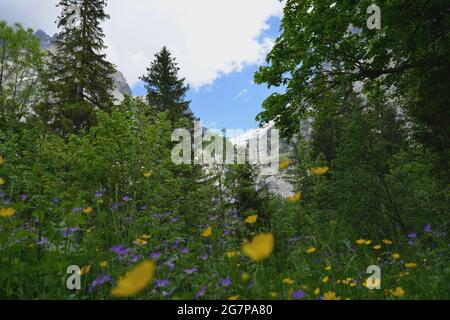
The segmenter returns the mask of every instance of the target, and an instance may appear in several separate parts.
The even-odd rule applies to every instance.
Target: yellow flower
[[[399,297],[403,297],[405,294],[405,292],[403,288],[402,287],[398,287],[394,290],[389,290],[389,292],[390,292],[392,296]]]
[[[274,246],[274,236],[270,233],[263,233],[256,235],[250,243],[247,242],[243,245],[242,250],[246,256],[248,256],[252,261],[257,262],[262,261],[270,256],[273,250]]]
[[[146,245],[148,243],[147,240],[146,240],[142,238],[137,238],[134,242],[134,244],[141,246]]]
[[[210,226],[208,226],[208,228],[204,230],[204,232],[200,235],[203,237],[207,238],[211,236],[212,234],[212,227]]]
[[[16,212],[16,210],[12,208],[1,208],[0,211],[0,216],[3,218],[11,218]]]
[[[325,166],[323,167],[316,167],[311,169],[311,171],[316,175],[320,175],[318,176],[326,174],[330,169],[329,167]]]
[[[295,281],[289,278],[286,278],[282,280],[282,283],[288,285],[292,285],[296,282]]]
[[[316,252],[318,250],[314,247],[311,247],[307,249],[306,252],[308,254],[312,254]]]
[[[127,297],[136,295],[140,292],[146,288],[153,278],[155,270],[155,266],[154,262],[150,261],[146,261],[138,265],[121,279],[118,282],[117,286],[112,289],[112,295],[119,297]]]
[[[416,268],[417,266],[417,264],[415,263],[406,263],[405,266],[407,268]]]
[[[231,301],[235,300],[239,300],[240,296],[238,295],[234,295],[236,296],[232,296],[227,299]]]
[[[228,251],[226,254],[228,258],[232,258],[236,256],[239,256],[240,254],[240,252],[238,251]]]
[[[366,246],[367,244],[367,246],[371,244],[373,242],[371,240],[367,240],[365,243]]]
[[[81,276],[86,274],[89,273],[89,272],[91,268],[91,266],[89,265],[85,265],[87,266],[83,266],[80,270],[79,275]]]
[[[248,216],[245,220],[246,223],[249,224],[253,224],[257,222],[257,220],[258,216],[256,215],[250,215],[252,216]]]
[[[99,264],[100,267],[103,268],[107,268],[108,266],[108,262],[106,261],[101,261]]]
[[[328,276],[327,276],[322,279],[322,283],[327,284],[329,281],[330,280]]]
[[[144,172],[143,176],[146,178],[151,178],[149,177],[153,176],[153,171],[148,171]]]
[[[396,253],[393,253],[392,256],[392,258],[396,260],[400,259],[401,255],[400,257],[400,254]]]
[[[326,271],[330,271],[332,268],[332,266],[330,265],[326,267],[325,268]]]
[[[94,212],[92,211],[94,211],[92,207],[86,207],[88,208],[84,208],[83,211],[85,214],[90,214]]]
[[[384,239],[386,240],[382,240],[382,242],[386,245],[391,245],[394,243],[390,240]]]
[[[6,180],[2,178],[0,178],[0,185],[4,185],[6,182]]]
[[[360,239],[355,242],[360,245],[364,245],[366,242],[366,240],[364,239]]]
[[[249,273],[245,272],[241,274],[241,278],[242,282],[247,283],[250,279],[251,277]]]
[[[4,164],[6,161],[6,160],[1,154],[0,156],[0,165]]]
[[[320,295],[321,291],[320,288],[316,288],[314,291],[315,296],[316,295]]]
[[[381,249],[381,245],[376,245],[372,248],[375,250],[380,250]]]
[[[287,201],[291,203],[295,203],[300,201],[302,196],[301,192],[296,192],[296,193],[292,195],[287,197]]]
[[[341,298],[337,296],[335,292],[329,291],[324,293],[324,300],[341,300]]]
[[[279,167],[279,168],[283,170],[288,168],[289,167],[291,163],[290,160],[286,159],[288,160],[284,160],[280,162]]]
[[[271,298],[276,299],[278,297],[278,293],[276,292],[270,292],[270,294]]]

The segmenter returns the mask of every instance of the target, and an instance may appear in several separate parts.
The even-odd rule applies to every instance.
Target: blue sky
[[[205,127],[217,129],[227,128],[228,129],[241,129],[246,130],[259,127],[259,125],[255,118],[262,109],[262,104],[263,100],[277,89],[267,89],[266,85],[257,85],[253,83],[254,73],[258,70],[259,65],[247,65],[242,70],[221,76],[210,85],[204,86],[198,89],[191,89],[188,95],[188,99],[191,100],[191,108],[197,117],[200,117]],[[280,19],[276,17],[272,17],[268,21],[270,28],[264,31],[260,36],[261,40],[266,37],[276,38],[279,33]],[[145,90],[141,82],[132,87],[134,95],[145,95]]]

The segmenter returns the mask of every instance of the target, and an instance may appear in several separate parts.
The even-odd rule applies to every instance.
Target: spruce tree
[[[157,112],[167,112],[173,125],[182,118],[187,118],[192,119],[193,115],[189,108],[190,101],[185,100],[186,93],[189,89],[189,85],[185,85],[185,78],[179,79],[178,75],[179,69],[175,60],[167,48],[163,46],[162,50],[155,55],[155,59],[147,70],[147,75],[142,76],[140,79],[145,82],[145,86],[147,90],[147,98],[149,105],[156,109]]]
[[[111,111],[114,101],[111,93],[114,88],[112,76],[116,71],[114,65],[106,60],[106,55],[101,52],[106,48],[103,41],[104,35],[100,23],[110,17],[105,12],[107,0],[60,0],[58,5],[62,10],[57,22],[60,32],[55,43],[56,52],[50,54],[50,64],[48,72],[47,86],[49,95],[45,113],[48,121],[59,131],[63,133],[76,133],[83,129],[87,129],[95,123],[95,110]],[[75,15],[74,7],[79,8],[79,19]]]

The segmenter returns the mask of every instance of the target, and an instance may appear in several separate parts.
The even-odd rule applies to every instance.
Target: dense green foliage
[[[112,289],[144,286],[124,296],[147,299],[448,299],[450,274],[448,225],[450,208],[448,130],[448,19],[445,1],[382,1],[382,30],[365,29],[367,1],[321,1],[287,0],[280,36],[268,57],[269,65],[261,68],[255,80],[273,86],[286,86],[286,93],[273,95],[265,101],[261,121],[275,120],[283,133],[292,139],[294,149],[280,165],[280,176],[293,174],[296,195],[286,198],[259,186],[259,167],[250,164],[174,165],[172,158],[174,128],[193,130],[185,80],[179,78],[177,64],[166,47],[159,52],[143,77],[148,89],[147,100],[128,97],[115,106],[110,97],[112,66],[104,60],[101,27],[106,1],[60,1],[63,9],[75,2],[82,4],[82,29],[67,29],[65,22],[71,12],[63,11],[58,24],[62,29],[54,57],[44,61],[32,32],[0,22],[0,267],[0,299],[108,299],[119,296]],[[68,266],[81,266],[81,290],[67,289]],[[367,289],[368,267],[375,265],[381,268],[381,290]],[[156,268],[154,279],[146,272],[133,282],[127,273],[151,259],[155,264],[143,264],[147,271]],[[37,74],[36,80],[13,88],[7,77],[26,77]],[[259,247],[248,241],[261,234],[265,237]],[[47,84],[39,90],[41,81]]]

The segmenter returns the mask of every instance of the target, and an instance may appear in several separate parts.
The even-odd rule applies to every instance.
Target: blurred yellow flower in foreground
[[[242,248],[243,253],[255,262],[261,261],[269,257],[273,251],[274,245],[274,236],[270,233],[262,233],[255,236],[252,241],[244,244]]]
[[[316,175],[323,175],[327,173],[330,169],[329,167],[325,166],[323,167],[316,167],[311,169],[312,172]]]
[[[314,247],[311,247],[307,249],[306,252],[308,254],[312,254],[316,252],[318,250]]]
[[[290,166],[291,162],[291,161],[287,159],[288,160],[284,160],[280,162],[279,167],[279,168],[283,170],[283,169],[287,169]]]
[[[402,287],[398,287],[394,290],[389,290],[389,291],[392,296],[399,297],[403,297],[405,294],[405,292],[403,288]]]
[[[155,267],[154,262],[150,261],[145,261],[134,268],[121,279],[118,282],[117,286],[111,290],[112,295],[118,297],[127,297],[136,295],[146,288],[154,277]]]
[[[209,227],[205,230],[204,231],[201,235],[203,237],[207,238],[211,236],[212,234],[212,228],[211,226],[207,226]]]
[[[86,207],[88,208],[84,208],[83,211],[85,214],[90,214],[94,212],[92,211],[94,211],[92,207]]]
[[[250,215],[252,216],[248,216],[245,220],[246,223],[249,224],[253,224],[257,222],[258,216],[256,215]]]
[[[12,208],[1,208],[0,211],[0,216],[3,218],[11,218],[16,212],[16,210]]]
[[[296,193],[292,195],[287,197],[287,201],[291,203],[295,203],[300,201],[302,196],[301,192],[296,192]]]

